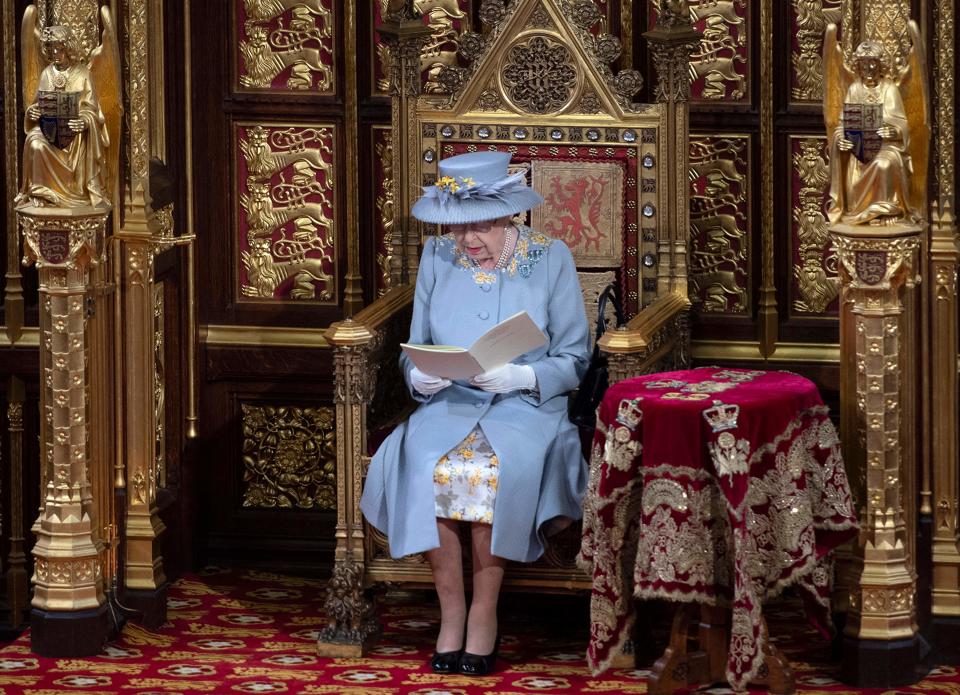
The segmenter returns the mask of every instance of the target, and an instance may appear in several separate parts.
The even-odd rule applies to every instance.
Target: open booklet
[[[549,339],[537,326],[526,311],[521,311],[494,326],[476,340],[470,348],[442,345],[401,344],[402,349],[412,362],[424,373],[450,379],[466,379],[509,363],[521,355],[546,343]]]

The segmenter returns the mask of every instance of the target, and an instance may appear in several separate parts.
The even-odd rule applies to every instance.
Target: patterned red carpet
[[[212,568],[178,581],[170,590],[168,625],[153,632],[128,623],[121,638],[93,659],[40,659],[30,654],[28,634],[0,648],[0,692],[48,695],[76,692],[97,695],[112,693],[171,695],[178,693],[268,693],[362,695],[509,695],[595,693],[646,693],[646,671],[619,670],[594,679],[587,671],[584,657],[588,626],[585,598],[506,596],[502,613],[504,636],[498,673],[484,678],[446,677],[433,674],[425,663],[432,651],[437,621],[436,604],[408,594],[389,597],[382,605],[383,638],[367,659],[319,659],[314,652],[315,635],[323,621],[321,610],[323,596],[321,582],[252,571],[239,572]],[[785,603],[770,612],[771,632],[794,665],[801,694],[934,693],[960,695],[960,679],[956,668],[940,668],[917,686],[895,690],[860,691],[837,683],[828,645],[817,638],[793,604]],[[728,688],[710,688],[703,693],[730,693]]]

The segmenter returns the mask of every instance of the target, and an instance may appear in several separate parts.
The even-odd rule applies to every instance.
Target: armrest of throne
[[[394,426],[408,415],[414,405],[398,367],[400,344],[408,334],[412,311],[414,288],[408,284],[391,290],[351,318],[332,324],[325,333],[326,340],[334,347],[335,394],[337,403],[348,402],[361,410],[343,412],[344,425],[350,425],[343,432],[356,434],[358,426],[361,440],[357,455],[365,457],[371,455]],[[338,411],[338,421],[342,413]]]
[[[605,333],[598,342],[601,352],[607,356],[610,384],[624,379],[657,372],[683,369],[689,367],[689,311],[691,303],[688,297],[676,292],[668,292],[656,298],[623,327]]]
[[[337,566],[355,566],[364,585],[379,581],[401,581],[404,577],[396,571],[397,563],[390,560],[385,537],[365,523],[359,508],[363,485],[373,452],[394,427],[411,413],[416,404],[410,396],[399,366],[400,343],[408,338],[413,306],[414,286],[402,285],[392,289],[351,318],[332,324],[324,334],[334,353],[334,394],[337,435],[337,477],[338,511],[336,559]],[[424,569],[417,578],[421,582],[429,581],[429,566]]]

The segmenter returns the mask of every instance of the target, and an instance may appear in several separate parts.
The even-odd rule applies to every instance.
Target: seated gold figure
[[[101,13],[104,24],[103,41],[85,61],[77,58],[72,33],[68,27],[51,26],[39,31],[36,25],[36,9],[32,5],[24,15],[23,47],[24,100],[28,105],[25,114],[26,137],[23,154],[23,174],[21,190],[15,200],[18,206],[60,207],[64,208],[87,207],[109,208],[113,197],[116,151],[119,141],[119,122],[122,110],[119,94],[119,62],[109,13]]]
[[[918,35],[913,35],[914,45],[903,69],[898,71],[894,80],[886,72],[882,45],[872,41],[863,41],[853,54],[855,71],[844,65],[842,53],[836,41],[836,26],[830,25],[825,42],[825,77],[827,84],[824,107],[831,161],[830,199],[827,212],[830,222],[857,225],[870,224],[874,225],[917,222],[923,215],[923,193],[915,183],[924,177],[915,177],[913,172],[926,170],[926,151],[929,132],[922,81],[923,65],[918,49]]]

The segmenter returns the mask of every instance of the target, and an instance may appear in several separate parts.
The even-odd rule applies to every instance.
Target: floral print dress
[[[455,447],[437,461],[434,470],[434,480],[436,516],[456,520],[492,524],[494,507],[499,477],[499,460],[481,429],[478,425]]]

